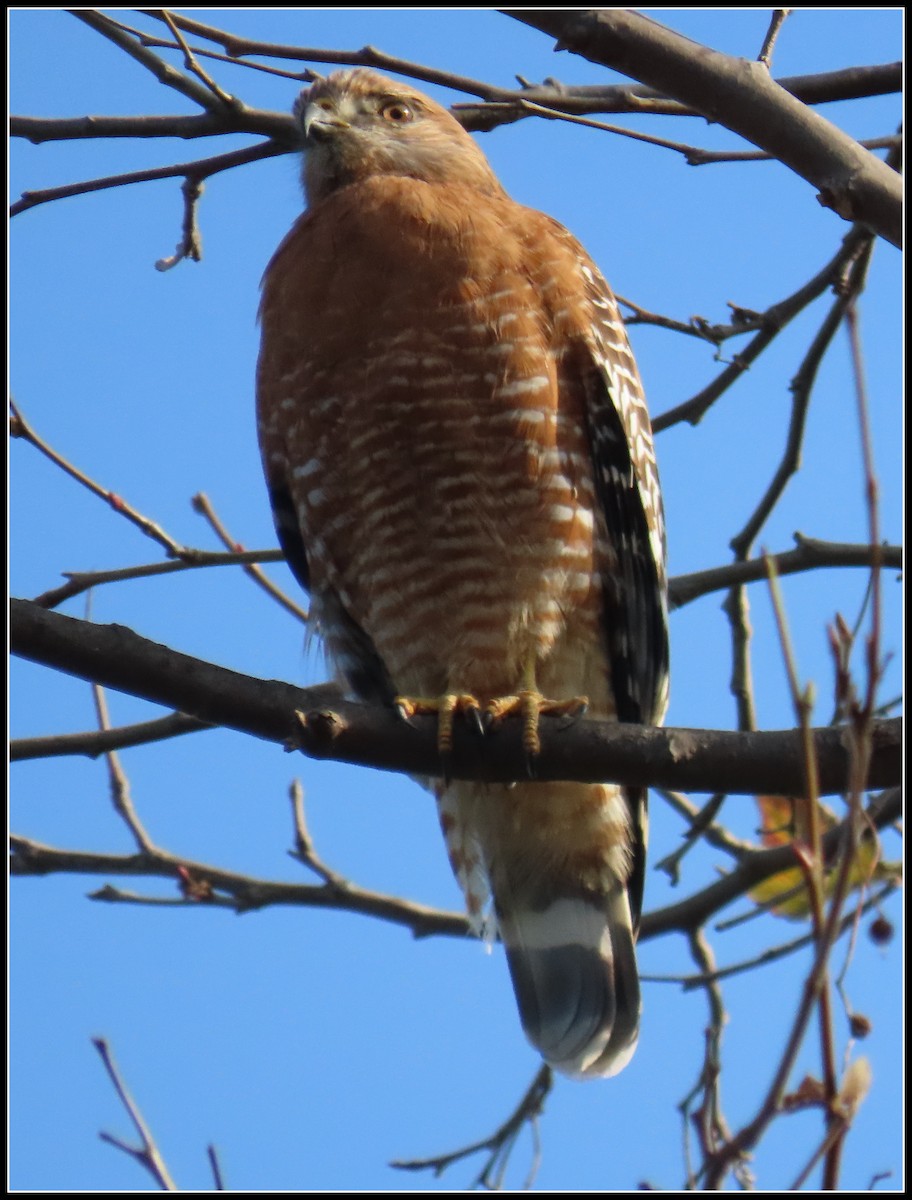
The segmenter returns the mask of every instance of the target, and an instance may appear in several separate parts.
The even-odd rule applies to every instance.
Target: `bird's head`
[[[335,72],[301,92],[293,110],[304,137],[304,187],[310,206],[318,203],[339,188],[376,175],[402,176],[440,184],[459,182],[489,193],[502,194],[502,189],[481,149],[450,113],[438,103],[413,88],[366,69]]]

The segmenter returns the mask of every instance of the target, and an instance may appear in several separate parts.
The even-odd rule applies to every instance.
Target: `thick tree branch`
[[[762,64],[729,56],[702,46],[638,13],[621,9],[565,10],[504,10],[507,15],[556,37],[559,49],[565,49],[651,85],[735,132],[785,164],[817,188],[819,201],[847,220],[858,221],[899,247],[902,243],[902,182],[898,174],[850,137],[779,86]]]
[[[256,679],[195,659],[154,643],[121,626],[103,626],[49,612],[28,601],[13,600],[11,649],[22,657],[182,711],[200,719],[281,743],[312,756],[420,775],[441,774],[432,717],[404,724],[390,709],[327,700],[326,689],[303,691],[285,683]],[[534,765],[537,779],[610,780],[631,785],[662,786],[684,791],[800,794],[805,776],[800,734],[792,730],[749,734],[643,727],[586,719],[564,728],[555,717],[542,722],[543,750]],[[470,729],[458,727],[447,772],[452,777],[507,781],[525,777],[528,767],[522,749],[519,722],[507,721],[496,735],[482,739]],[[875,722],[868,787],[885,787],[898,783],[901,775],[901,719]],[[845,789],[851,756],[844,729],[814,730],[823,795]]]
[[[700,115],[644,85],[570,86],[553,80],[540,84],[529,84],[520,89],[507,89],[443,72],[432,72],[389,56],[381,56],[395,65],[384,67],[399,74],[433,82],[481,97],[481,102],[456,102],[450,111],[469,131],[484,132],[535,115],[526,102],[543,105],[565,114],[584,116],[597,114],[650,113],[681,116]],[[36,144],[53,141],[89,139],[178,137],[184,139],[239,133],[259,134],[290,144],[296,137],[291,114],[244,107],[241,112],[204,112],[197,114],[97,115],[66,117],[10,116],[9,134]],[[777,80],[778,85],[808,105],[901,91],[902,63],[891,63]],[[379,55],[380,51],[342,51],[338,61],[351,65],[367,65],[364,59]],[[699,162],[728,160],[728,156],[702,151]],[[313,61],[325,61],[329,51],[315,50],[307,56]],[[166,45],[162,40],[145,38],[143,44]]]

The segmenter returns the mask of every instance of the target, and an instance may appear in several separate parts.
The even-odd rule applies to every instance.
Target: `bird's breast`
[[[329,587],[372,640],[399,691],[434,695],[453,688],[491,697],[514,691],[530,654],[543,663],[555,689],[578,693],[583,647],[597,639],[599,565],[606,551],[599,525],[581,384],[557,341],[553,314],[519,262],[525,255],[504,236],[493,245],[475,229],[437,228],[437,243],[416,216],[405,232],[391,233],[381,258],[358,274],[365,246],[335,270],[325,260],[298,264],[308,298],[299,317],[282,311],[281,332],[272,334],[276,350],[270,411],[281,411],[281,450],[307,547],[314,593]],[[285,284],[280,272],[265,296],[270,316]],[[286,253],[284,276],[295,273]]]

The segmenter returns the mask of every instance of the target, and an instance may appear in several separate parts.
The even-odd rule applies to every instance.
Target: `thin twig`
[[[36,434],[26,421],[17,405],[11,399],[10,404],[11,415],[10,428],[11,436],[24,439],[62,470],[95,495],[105,501],[110,507],[133,523],[145,534],[163,546],[171,557],[180,557],[185,549],[161,528],[162,527],[132,507],[116,493],[103,487],[67,460]]]
[[[713,381],[694,396],[657,416],[652,423],[654,432],[659,432],[681,421],[696,425],[720,396],[738,379],[796,316],[827,290],[842,281],[848,267],[859,255],[864,245],[871,241],[871,233],[860,225],[856,225],[844,236],[840,248],[827,264],[794,293],[770,307],[763,313],[761,327],[752,340]]]
[[[137,1105],[133,1100],[121,1078],[106,1040],[102,1038],[93,1038],[92,1042],[99,1054],[110,1079],[141,1140],[140,1147],[131,1146],[116,1136],[102,1131],[99,1136],[102,1140],[122,1150],[136,1161],[151,1174],[161,1190],[172,1191],[178,1190],[147,1125]]]
[[[163,272],[172,268],[185,259],[200,262],[202,258],[202,239],[197,220],[198,204],[204,192],[204,184],[200,178],[187,176],[181,186],[184,205],[184,213],[182,225],[182,236],[173,254],[157,261],[155,265],[157,270]]]
[[[246,563],[278,563],[286,561],[280,549],[246,551],[226,553],[185,547],[183,551],[184,557],[178,561],[159,562],[104,571],[84,572],[62,572],[68,583],[37,596],[33,602],[43,608],[52,609],[69,599],[101,584],[193,570],[199,568],[242,565]]]
[[[773,10],[772,18],[757,60],[771,71],[772,54],[775,43],[785,21],[793,10],[784,8]]]
[[[349,887],[348,881],[340,874],[328,866],[317,853],[307,825],[304,802],[304,791],[299,779],[293,779],[289,789],[289,797],[291,801],[295,836],[295,848],[289,854],[313,871],[329,887],[343,891]]]
[[[756,968],[789,956],[811,945],[816,938],[812,930],[790,941],[769,948],[754,956],[718,969],[713,976],[721,980]],[[839,938],[845,933],[853,931],[859,915],[875,909],[889,896],[895,892],[901,881],[901,870],[896,881],[885,883],[882,889],[845,917],[839,931]],[[686,990],[700,985],[705,981],[698,977],[653,977],[652,982],[677,982]],[[716,930],[722,931],[733,926],[734,921],[717,923]],[[761,910],[752,910],[752,914]]]
[[[667,874],[671,883],[676,886],[679,881],[681,862],[690,850],[703,839],[707,830],[714,821],[726,798],[723,793],[716,793],[693,818],[682,843],[676,850],[655,864],[655,869],[660,870]]]
[[[209,1145],[207,1148],[207,1155],[212,1172],[215,1190],[227,1191],[217,1151],[215,1145]]]
[[[709,1015],[704,1037],[705,1044],[704,1059],[698,1080],[679,1106],[684,1124],[685,1162],[690,1163],[689,1130],[691,1123],[697,1132],[704,1162],[731,1138],[730,1130],[722,1109],[721,1094],[722,1061],[721,1052],[723,1031],[728,1019],[716,972],[714,955],[704,930],[692,930],[687,939],[691,954],[700,969],[702,986],[706,993]],[[741,1188],[751,1190],[754,1183],[745,1159],[734,1164],[734,1170]],[[693,1169],[688,1167],[688,1188],[692,1189],[698,1185]],[[692,1102],[699,1097],[700,1103],[691,1113]]]
[[[153,855],[157,854],[157,848],[145,830],[133,806],[128,779],[120,763],[119,757],[114,750],[108,749],[105,753],[108,769],[111,797],[115,810],[128,827],[136,843],[140,853]],[[97,684],[92,684],[92,693],[101,732],[109,733],[111,729],[104,689]]]
[[[654,789],[691,827],[699,823],[702,839],[708,844],[738,860],[746,854],[753,852],[757,848],[754,843],[736,838],[724,827],[714,823],[704,823],[705,806],[700,807],[683,794],[663,787]],[[664,869],[661,862],[656,864],[657,869]]]
[[[254,563],[244,563],[243,568],[244,572],[284,608],[303,623],[308,623],[309,613],[279,588]],[[243,552],[244,548],[241,543],[232,538],[216,513],[207,496],[202,492],[196,494],[191,501],[194,511],[203,516],[228,550],[235,553]]]
[[[42,758],[77,755],[96,758],[114,749],[119,750],[160,741],[186,734],[213,728],[213,726],[182,713],[173,713],[165,717],[139,723],[102,730],[91,730],[85,732],[14,739],[9,746],[10,761],[23,761]]]
[[[823,359],[841,325],[853,298],[863,287],[873,248],[873,239],[869,239],[860,249],[857,257],[852,264],[841,293],[830,308],[802,361],[798,371],[791,382],[792,406],[786,443],[781,460],[768,487],[741,531],[732,538],[731,545],[739,559],[746,557],[759,532],[782,495],[789,480],[798,469],[807,416],[817,374]]]
[[[436,1177],[440,1177],[451,1165],[479,1153],[488,1152],[488,1157],[472,1186],[482,1186],[490,1190],[500,1190],[509,1159],[519,1135],[526,1125],[535,1130],[546,1099],[553,1085],[553,1071],[545,1063],[539,1069],[516,1108],[503,1124],[488,1137],[452,1152],[424,1159],[392,1161],[390,1167],[411,1171],[431,1170]],[[531,1186],[532,1178],[527,1178],[526,1187]]]
[[[9,207],[11,217],[34,207],[68,197],[145,182],[177,177],[193,180],[197,184],[221,172],[288,152],[290,145],[271,140],[208,158],[179,163],[168,166],[143,169],[116,175],[102,177],[52,188],[24,192],[18,201]]]
[[[349,884],[344,889],[264,880],[189,859],[158,848],[151,852],[129,855],[106,854],[58,849],[18,835],[11,835],[10,874],[16,876],[36,876],[57,873],[159,878],[175,881],[180,895],[164,898],[125,893],[109,886],[89,896],[101,901],[196,908],[215,906],[241,915],[275,905],[330,909],[358,913],[408,928],[417,939],[430,936],[470,937],[468,918],[459,913],[449,912]]]
[[[163,9],[154,14],[166,23],[183,53],[186,68],[199,78],[204,84],[223,105],[230,106],[235,103],[234,98],[224,91],[200,66],[177,25],[172,14],[167,9]]]

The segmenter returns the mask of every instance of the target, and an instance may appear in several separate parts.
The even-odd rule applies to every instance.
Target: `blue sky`
[[[151,1185],[136,1165],[97,1138],[100,1128],[133,1137],[89,1040],[106,1036],[181,1188],[209,1188],[204,1146],[217,1144],[230,1188],[238,1190],[438,1190],[466,1186],[478,1165],[459,1165],[441,1179],[390,1171],[388,1160],[442,1153],[489,1134],[513,1107],[538,1066],[520,1031],[503,960],[473,942],[415,941],[399,929],[352,915],[277,908],[236,918],[221,910],[102,904],[85,899],[105,878],[14,879],[11,891],[11,1176],[14,1190],[142,1190]],[[252,396],[259,276],[301,205],[295,160],[282,157],[210,180],[200,210],[205,260],[161,274],[153,268],[178,242],[182,204],[175,180],[76,197],[17,216],[11,232],[11,386],[28,420],[60,451],[189,545],[217,548],[189,498],[204,490],[235,537],[250,548],[275,545],[255,439]],[[687,167],[677,154],[567,124],[523,121],[481,139],[511,195],[560,219],[587,247],[617,291],[656,312],[724,321],[727,301],[760,310],[797,288],[834,254],[847,228],[799,178],[775,163]],[[264,878],[308,881],[290,858],[289,782],[302,779],[314,841],[325,860],[360,885],[458,909],[430,798],[401,777],[284,756],[277,747],[216,730],[123,754],[135,804],[153,838],[171,851]],[[541,1123],[540,1189],[678,1188],[683,1178],[678,1103],[693,1085],[701,1062],[705,999],[669,984],[645,984],[641,1045],[629,1069],[606,1084],[557,1083]],[[717,565],[769,482],[785,443],[792,378],[830,300],[819,300],[697,428],[677,425],[658,439],[673,575]],[[491,11],[281,10],[191,13],[251,38],[340,49],[372,44],[392,54],[509,86],[516,75],[594,84],[618,77],[551,48],[551,40]],[[326,677],[318,652],[302,653],[302,629],[235,570],[214,570],[96,588],[92,618],[128,625],[150,639],[253,675],[306,684]],[[188,105],[81,23],[55,10],[10,13],[11,109],[22,114],[190,112]],[[20,442],[11,446],[11,590],[31,597],[57,584],[61,570],[89,570],[155,561],[155,545]],[[861,467],[847,340],[840,334],[822,366],[811,409],[802,467],[759,540],[773,551],[791,548],[793,531],[844,542],[866,539]],[[901,1186],[901,948],[872,945],[863,922],[846,984],[853,1005],[874,1023],[864,1045],[875,1082],[846,1146],[843,1187],[862,1190],[879,1171]],[[104,763],[64,759],[18,764],[12,775],[12,828],[54,846],[130,853],[133,844],[110,804]],[[782,1044],[808,962],[807,952],[726,984],[725,1106],[732,1127],[751,1117]],[[901,539],[900,257],[880,243],[861,308],[884,538]],[[673,615],[671,725],[733,728],[728,634],[717,594]],[[894,60],[900,55],[900,10],[797,10],[776,44],[774,74],[793,75]],[[217,153],[230,144],[90,141],[11,148],[11,193]],[[816,682],[820,724],[832,711],[832,672],[824,629],[837,611],[853,622],[865,596],[865,571],[825,571],[783,581],[801,677]],[[88,685],[15,661],[11,670],[13,736],[92,728],[94,718]],[[690,396],[719,372],[710,347],[660,330],[636,328],[632,335],[654,415]],[[793,723],[765,587],[750,589],[758,725],[773,730]],[[769,10],[648,10],[686,35],[734,55],[757,55]],[[777,1125],[752,1164],[761,1188],[788,1187],[821,1129],[815,1113]],[[858,138],[892,133],[901,115],[896,96],[819,110]],[[792,938],[799,928],[766,918],[711,938],[721,964]],[[218,79],[254,106],[287,111],[296,84],[225,67]],[[654,909],[710,881],[725,860],[703,850],[688,858],[679,891],[651,870],[645,908]],[[884,577],[885,701],[900,692],[900,585]],[[616,122],[712,148],[740,145],[721,128],[643,118]],[[665,975],[692,969],[680,938],[643,944],[642,972]],[[652,802],[652,861],[678,846],[682,823],[657,799]],[[114,693],[108,698],[115,725],[157,715],[150,705]],[[739,836],[752,836],[757,820],[749,799],[732,798],[723,815]],[[507,1180],[520,1186],[532,1151],[525,1138]],[[166,881],[124,882],[145,896],[174,896]],[[812,1035],[795,1078],[820,1069]],[[270,575],[293,593],[291,576],[274,566]],[[83,616],[83,597],[62,609]],[[885,911],[899,923],[898,898]]]

